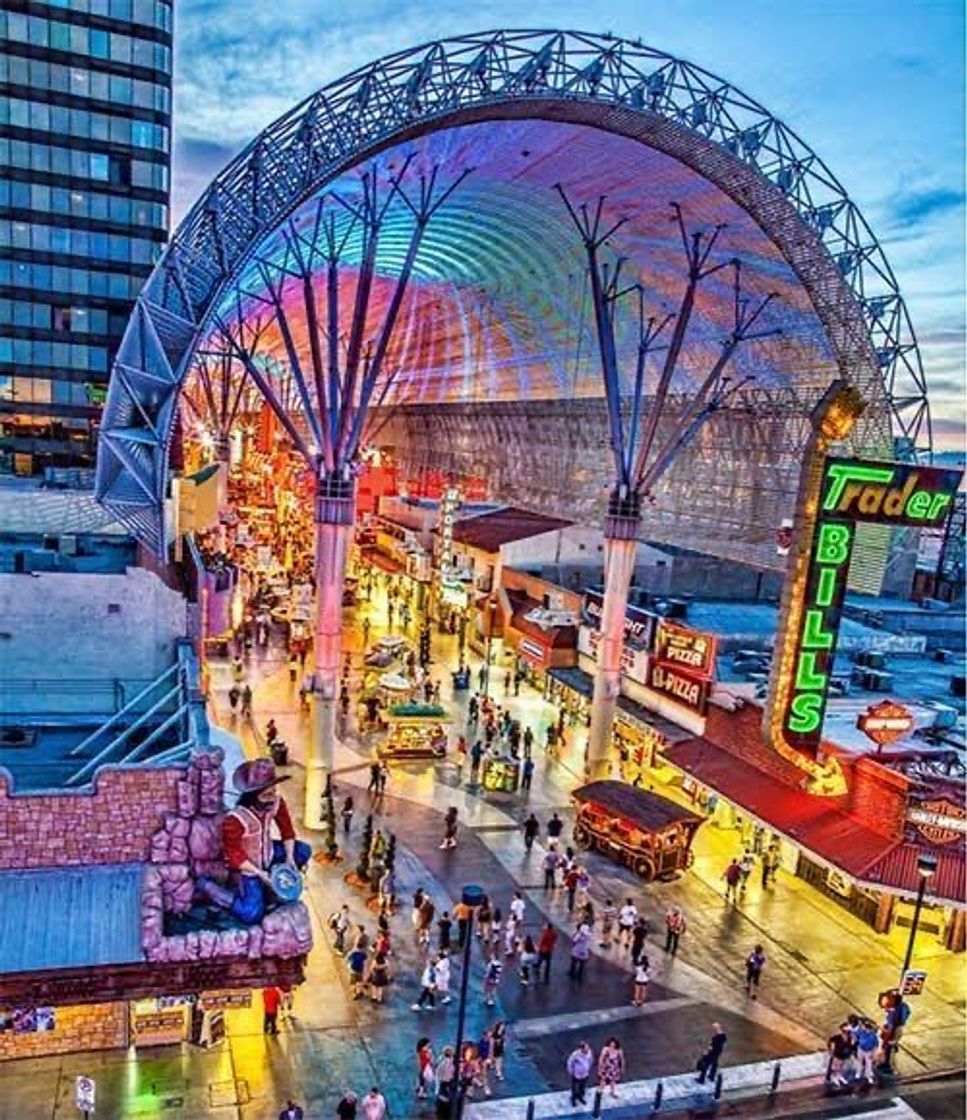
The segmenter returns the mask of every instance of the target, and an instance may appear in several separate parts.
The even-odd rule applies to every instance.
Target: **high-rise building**
[[[93,466],[97,425],[113,359],[136,295],[168,235],[169,207],[172,45],[171,0],[4,0],[0,14],[0,473],[38,474],[50,466]]]

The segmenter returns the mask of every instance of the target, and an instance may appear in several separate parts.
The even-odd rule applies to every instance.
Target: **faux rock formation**
[[[242,928],[199,930],[173,935],[164,935],[165,915],[185,915],[192,907],[196,894],[195,881],[202,876],[226,883],[229,876],[223,857],[221,835],[225,778],[222,749],[216,748],[194,753],[184,779],[177,784],[177,811],[165,813],[162,826],[151,838],[149,860],[142,888],[142,947],[148,960],[159,962],[178,962],[225,958],[297,957],[307,954],[313,945],[309,911],[301,901],[285,904],[269,912],[260,924]]]

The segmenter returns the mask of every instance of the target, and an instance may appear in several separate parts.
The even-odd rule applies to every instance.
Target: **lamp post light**
[[[450,1088],[449,1108],[447,1114],[450,1120],[456,1120],[462,1113],[461,1064],[470,969],[471,947],[473,940],[473,930],[475,915],[485,896],[483,888],[477,885],[470,884],[464,886],[462,892],[462,903],[469,908],[469,914],[463,951],[463,964],[460,987],[456,1040],[454,1055],[454,1073]]]
[[[917,871],[920,878],[912,923],[900,979],[901,999],[903,990],[903,982],[912,960],[915,941],[925,892],[928,881],[936,873],[938,862],[936,856],[928,852],[923,852],[918,856],[917,865]]]
[[[484,685],[484,696],[488,698],[491,678],[492,662],[492,652],[494,625],[497,603],[492,595],[488,600],[488,622],[486,638]]]

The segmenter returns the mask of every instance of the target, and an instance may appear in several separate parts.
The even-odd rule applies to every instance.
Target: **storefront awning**
[[[874,832],[824,799],[812,796],[775,778],[704,738],[693,738],[670,747],[663,755],[669,763],[688,774],[758,820],[825,862],[834,866],[856,879],[863,879],[867,870],[894,846],[895,841]]]
[[[920,878],[917,868],[917,861],[923,850],[918,844],[905,842],[897,845],[868,868],[863,876],[864,882],[874,887],[915,895],[919,886]],[[926,898],[964,905],[964,884],[967,871],[963,848],[955,841],[948,850],[932,848],[931,852],[938,857],[937,870],[927,883]]]
[[[404,572],[403,566],[395,560],[378,551],[366,549],[363,553],[363,558],[368,562],[388,573],[393,574],[399,574]]]
[[[575,667],[567,667],[565,668],[552,668],[548,670],[548,675],[566,687],[584,697],[591,697],[593,693],[593,677],[582,669]]]
[[[635,722],[650,728],[664,739],[667,744],[674,744],[693,737],[691,733],[624,695],[619,695],[617,702],[617,708]]]

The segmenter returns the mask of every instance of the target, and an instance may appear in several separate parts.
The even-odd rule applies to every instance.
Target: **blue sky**
[[[575,28],[636,38],[707,68],[759,101],[794,130],[829,164],[882,242],[914,319],[931,388],[937,444],[948,447],[963,446],[965,411],[965,225],[964,4],[956,0],[664,0],[661,4],[627,0],[513,2],[378,0],[180,0],[176,21],[175,220],[223,164],[262,128],[312,91],[381,55],[445,35],[497,27],[529,26]]]

